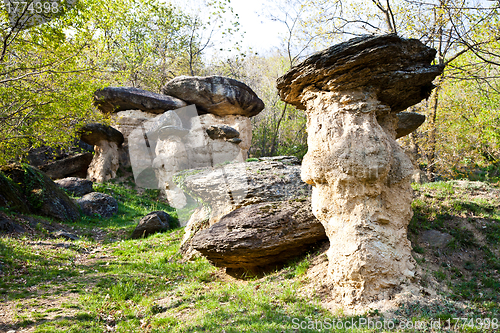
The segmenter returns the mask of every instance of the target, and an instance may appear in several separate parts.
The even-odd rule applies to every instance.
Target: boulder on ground
[[[80,128],[79,132],[81,140],[86,143],[91,145],[96,146],[100,145],[100,142],[103,141],[115,142],[119,147],[124,141],[124,137],[122,133],[114,128],[110,126],[98,123],[91,123],[87,124]]]
[[[84,214],[89,216],[93,216],[98,215],[102,217],[108,218],[114,216],[118,211],[118,202],[111,196],[107,194],[97,192],[93,192],[88,194],[77,200],[77,202],[80,206]]]
[[[423,243],[431,247],[438,248],[444,248],[450,244],[454,239],[454,237],[447,233],[444,233],[437,230],[426,230],[420,235],[419,240],[420,243]]]
[[[59,231],[52,232],[51,235],[52,237],[57,238],[63,238],[67,240],[74,241],[81,239],[77,235],[67,232],[63,230],[57,230]]]
[[[60,187],[64,189],[71,194],[75,196],[80,197],[93,191],[93,182],[89,180],[75,177],[67,177],[67,178],[56,180],[55,183]]]
[[[285,161],[295,160],[285,156],[281,156],[268,161],[235,163],[216,168],[209,167],[183,171],[176,174],[174,180],[187,194],[203,203],[191,216],[186,226],[182,246],[183,251],[187,253],[191,252],[190,239],[200,230],[205,229],[219,221],[221,217],[241,207],[264,202],[271,202],[305,198],[309,196],[311,187],[300,179],[300,165],[291,165],[291,163],[283,163],[279,158]]]
[[[168,110],[178,109],[187,105],[185,102],[177,98],[155,93],[132,87],[108,87],[96,91],[94,94],[94,103],[99,110],[104,113],[111,113],[129,110],[141,110],[149,113],[160,114]]]
[[[61,189],[46,175],[35,168],[27,165],[8,165],[0,168],[0,171],[9,177],[13,183],[19,185],[20,192],[23,196],[18,199],[25,201],[31,213],[51,217],[58,220],[65,221],[76,221],[80,216],[78,208],[65,192]]]
[[[304,253],[309,246],[319,241],[327,239],[323,225],[313,216],[309,200],[292,200],[281,202],[267,202],[243,207],[235,210],[224,216],[216,223],[209,228],[201,231],[195,235],[192,241],[192,246],[216,266],[234,269],[242,269],[255,272],[270,266],[285,262]]]
[[[156,211],[148,214],[141,219],[130,237],[134,239],[142,238],[155,233],[165,231],[169,229],[170,225],[170,216],[166,212],[162,211]]]
[[[248,117],[255,116],[264,109],[264,103],[255,93],[252,89],[242,82],[227,77],[215,76],[202,77],[196,76],[179,76],[167,83],[163,90],[166,95],[174,96],[183,100],[189,103],[195,104],[202,113],[211,113],[219,116],[234,115],[240,115]]]

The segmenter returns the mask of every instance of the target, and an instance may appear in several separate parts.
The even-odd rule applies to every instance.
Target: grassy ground
[[[320,305],[324,299],[321,293],[307,297],[302,291],[309,283],[307,273],[322,254],[317,252],[291,263],[281,270],[259,279],[235,280],[201,258],[184,263],[178,251],[183,229],[179,228],[141,240],[127,239],[140,218],[153,210],[165,210],[175,216],[175,212],[158,200],[156,191],[146,191],[140,195],[133,189],[110,183],[96,186],[96,190],[111,194],[119,200],[119,212],[113,219],[85,218],[76,223],[63,224],[67,229],[81,236],[79,241],[55,240],[41,227],[22,235],[5,235],[0,238],[0,331],[33,332],[330,332],[329,325],[336,321],[385,320],[387,328],[396,327],[406,322],[429,326],[438,320],[444,325],[449,321],[454,331],[475,332],[492,331],[500,317],[500,277],[499,273],[500,227],[500,189],[493,184],[463,182],[441,182],[415,187],[414,216],[409,228],[415,257],[424,274],[421,284],[438,284],[442,297],[438,303],[420,304],[402,304],[393,315],[384,317],[375,309],[357,317],[329,313]],[[421,241],[422,234],[431,228],[453,236],[453,241],[444,248],[438,248]],[[339,331],[370,332],[382,331],[372,328]],[[416,332],[422,329],[407,329],[398,331]]]

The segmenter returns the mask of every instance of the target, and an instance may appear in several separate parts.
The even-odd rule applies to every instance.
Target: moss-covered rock
[[[76,204],[70,199],[66,193],[62,190],[46,175],[37,169],[28,165],[22,165],[12,164],[0,168],[0,172],[4,174],[0,178],[3,182],[7,181],[11,188],[17,189],[14,191],[5,191],[5,197],[9,197],[6,207],[18,212],[28,212],[24,208],[28,207],[28,211],[32,213],[54,218],[62,221],[67,220],[76,221],[80,216],[79,210]],[[24,201],[25,206],[19,204],[19,201]],[[4,193],[3,185],[0,191],[0,193]]]
[[[22,213],[30,213],[30,209],[26,202],[26,199],[23,194],[21,188],[4,175],[5,174],[0,173],[0,207],[10,210]]]

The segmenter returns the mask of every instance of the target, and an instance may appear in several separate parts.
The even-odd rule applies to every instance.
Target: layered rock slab
[[[187,105],[184,101],[174,97],[155,93],[132,87],[108,87],[98,90],[94,94],[94,103],[99,110],[104,113],[111,113],[129,110],[141,110],[149,113],[160,114],[168,110],[178,109]]]
[[[285,262],[304,253],[309,246],[327,238],[323,226],[313,215],[310,208],[310,201],[304,199],[279,202],[262,203],[243,207],[235,210],[224,216],[216,223],[209,228],[201,231],[195,235],[192,241],[193,248],[198,251],[216,266],[229,268],[228,272],[236,269],[257,272],[263,270],[267,267]]]
[[[277,86],[280,96],[283,100],[303,110],[307,108],[302,100],[303,94],[311,87],[324,91],[346,91],[360,89],[365,90],[369,89],[376,97],[380,101],[391,108],[392,112],[402,111],[428,97],[434,86],[431,81],[442,72],[443,66],[431,64],[437,51],[426,46],[416,39],[403,39],[394,34],[354,38],[317,53],[292,68],[284,75],[278,79]]]
[[[401,112],[397,114],[398,124],[396,130],[396,139],[408,135],[414,131],[424,123],[426,118],[425,115],[420,114],[412,112]]]
[[[313,213],[322,223],[330,241],[328,275],[333,287],[333,295],[341,304],[348,305],[389,299],[412,283],[415,272],[415,264],[411,254],[411,247],[406,235],[408,224],[412,216],[411,206],[412,194],[410,179],[413,172],[413,165],[396,141],[400,120],[396,114],[428,96],[433,88],[432,80],[442,72],[442,67],[430,65],[436,52],[416,40],[404,39],[392,34],[388,35],[356,38],[313,55],[277,80],[281,99],[307,111],[308,151],[303,160],[301,178],[313,186],[312,199]]]
[[[174,96],[187,102],[196,105],[202,113],[209,113],[220,116],[233,115],[240,115],[248,117],[254,116],[264,109],[264,103],[255,93],[252,89],[242,82],[230,78],[219,76],[209,76],[205,77],[195,76],[179,76],[168,82],[162,90],[167,95]]]

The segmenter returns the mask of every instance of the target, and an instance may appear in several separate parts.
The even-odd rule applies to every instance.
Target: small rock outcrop
[[[93,182],[89,180],[75,177],[69,177],[57,180],[54,182],[60,187],[64,189],[71,194],[75,196],[80,197],[93,191]]]
[[[118,202],[111,196],[107,194],[97,192],[93,192],[83,196],[83,197],[77,200],[78,206],[79,204],[84,214],[89,216],[93,216],[97,215],[101,217],[108,218],[114,216],[118,211]]]
[[[133,232],[131,236],[132,239],[144,238],[152,234],[160,232],[167,231],[170,227],[170,216],[168,213],[161,211],[156,211],[148,214],[141,219]]]
[[[30,213],[50,217],[60,221],[76,221],[80,216],[78,208],[65,192],[61,189],[46,175],[35,168],[27,165],[7,165],[0,168],[0,172],[9,177],[11,181],[7,180],[6,188],[0,189],[1,196],[7,199],[7,206],[13,210],[24,213],[28,209]],[[11,194],[19,196],[17,200],[13,200]],[[0,181],[5,182],[6,178],[1,176]],[[19,205],[19,201],[24,201],[25,205]]]
[[[353,305],[389,299],[406,287],[412,287],[415,274],[415,263],[411,255],[410,243],[407,237],[407,227],[412,215],[411,207],[412,195],[410,180],[414,166],[395,140],[399,121],[397,113],[429,96],[433,88],[432,80],[443,71],[443,67],[431,65],[436,51],[413,39],[403,39],[393,34],[355,38],[315,54],[292,68],[276,82],[281,99],[307,112],[308,151],[302,163],[302,179],[313,186],[312,201],[313,212],[323,225],[330,241],[328,275],[333,288],[333,295],[342,305]]]
[[[93,146],[97,146],[103,141],[108,141],[116,143],[117,145],[121,145],[124,141],[123,134],[119,131],[110,126],[98,123],[89,123],[80,128],[79,132],[81,140],[86,143]]]
[[[224,216],[216,223],[209,228],[201,231],[195,235],[192,241],[192,246],[216,266],[228,268],[227,272],[244,270],[257,273],[271,266],[285,262],[304,253],[309,246],[327,238],[323,227],[311,212],[310,201],[305,199],[279,202],[269,202],[246,206],[235,210]]]
[[[88,169],[87,178],[92,181],[101,183],[116,177],[116,173],[119,167],[119,148],[125,140],[121,132],[107,125],[92,123],[94,124],[87,124],[80,129],[81,140],[90,145],[94,145],[95,154],[91,163]]]
[[[202,77],[194,76],[181,76],[175,78],[167,83],[163,90],[166,95],[174,96],[198,107],[202,113],[210,113],[218,116],[239,115],[249,117],[254,116],[264,109],[264,103],[255,93],[252,89],[242,82],[227,77],[215,76]]]
[[[96,91],[94,94],[94,103],[99,110],[104,113],[111,113],[129,110],[141,110],[149,113],[160,114],[168,110],[171,110],[183,107],[187,105],[185,102],[177,98],[155,93],[132,87],[108,87]]]

